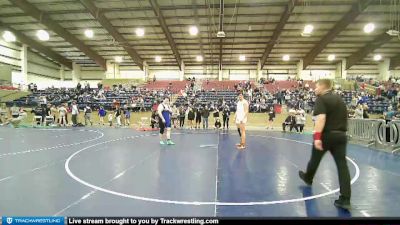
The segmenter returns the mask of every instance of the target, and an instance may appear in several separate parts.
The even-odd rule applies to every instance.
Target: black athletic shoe
[[[351,207],[350,200],[348,199],[346,199],[341,196],[340,196],[338,200],[335,200],[334,205],[337,207],[348,210],[352,208]]]
[[[299,171],[299,175],[300,179],[302,179],[307,185],[311,186],[312,185],[312,181],[310,181],[305,178],[306,176],[306,175],[303,171]]]

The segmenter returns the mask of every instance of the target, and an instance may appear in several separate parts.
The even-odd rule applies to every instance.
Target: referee
[[[333,93],[332,92],[332,82],[328,79],[322,79],[318,81],[317,80],[315,92],[317,96],[314,111],[314,116],[316,116],[314,131],[314,142],[313,144],[311,158],[308,164],[306,172],[299,171],[299,176],[306,184],[311,185],[315,174],[322,158],[327,151],[330,151],[335,161],[337,167],[340,187],[340,198],[334,202],[335,206],[346,209],[350,209],[350,199],[351,195],[350,176],[346,158],[346,151],[347,139],[346,135],[347,127],[347,108],[341,97]]]

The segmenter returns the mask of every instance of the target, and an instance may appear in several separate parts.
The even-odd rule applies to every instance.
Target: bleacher
[[[292,91],[298,88],[298,82],[296,81],[275,81],[275,83],[274,84],[270,83],[268,84],[264,84],[264,88],[268,90],[269,92],[274,93],[279,90],[288,90]],[[315,82],[311,81],[304,81],[304,85],[308,84],[310,89],[315,89]]]
[[[179,92],[180,90],[184,90],[186,86],[186,85],[190,83],[189,81],[158,81],[154,82],[150,82],[141,87],[148,89],[149,90],[168,90],[173,93],[175,94]]]
[[[19,90],[19,89],[12,86],[4,85],[0,85],[0,90]]]
[[[86,105],[90,105],[93,109],[97,109],[102,106],[109,110],[113,108],[114,101],[120,102],[122,106],[129,103],[132,98],[138,98],[143,95],[136,91],[128,91],[122,92],[117,94],[111,91],[106,91],[104,94],[106,98],[105,100],[97,99],[91,96],[87,97],[83,97],[69,96],[59,94],[53,91],[45,90],[40,90],[33,93],[28,96],[24,97],[18,99],[8,103],[8,107],[14,104],[21,107],[35,107],[39,105],[39,96],[48,96],[48,103],[58,106],[62,103],[71,103],[76,97],[78,108],[83,109]],[[151,95],[143,97],[144,103],[144,107],[146,110],[150,110],[156,100],[157,100],[155,96],[149,96]],[[163,96],[163,93],[157,92],[157,96]],[[127,105],[131,108],[136,108],[129,105]],[[72,94],[72,89],[70,90]]]
[[[191,93],[189,93],[188,97],[179,96],[174,103],[175,104],[179,107],[179,106],[186,105],[189,103],[195,107],[202,107],[208,105],[206,106],[211,107],[216,103],[224,101],[231,109],[233,111],[235,110],[237,98],[237,92],[232,90],[233,91],[228,91],[224,90],[226,91],[205,91],[197,93],[195,97],[194,96],[193,98]]]
[[[279,90],[289,90],[291,91],[296,89],[298,85],[296,81],[275,81],[275,83],[274,84],[270,83],[268,84],[264,84],[264,88],[268,90],[269,92],[274,93]]]
[[[389,107],[392,103],[388,99],[384,97],[379,97],[381,98],[374,99],[368,98],[367,102],[366,102],[369,108],[369,113],[375,113],[380,114],[384,112],[387,112]],[[348,106],[350,106],[352,101],[353,96],[357,93],[353,91],[344,91],[343,94],[343,99]]]
[[[244,81],[236,81],[232,80],[228,81],[221,81],[211,80],[209,81],[203,81],[202,84],[202,88],[207,91],[213,90],[220,91],[226,90],[230,90],[234,91],[235,89],[235,85]],[[255,83],[251,82],[252,87],[254,88],[254,84]]]

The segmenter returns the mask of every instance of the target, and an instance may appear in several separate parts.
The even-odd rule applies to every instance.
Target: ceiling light
[[[196,61],[200,62],[203,61],[203,57],[199,55],[200,56],[196,56]]]
[[[115,62],[119,63],[123,62],[123,57],[119,56],[115,56],[114,60],[115,58]]]
[[[44,30],[38,30],[36,34],[39,40],[44,41],[48,41],[50,37],[48,32]]]
[[[144,36],[145,32],[146,31],[142,28],[137,28],[135,32],[137,36],[141,37]]]
[[[314,26],[310,24],[309,24],[305,26],[303,32],[304,33],[309,34],[313,32]]]
[[[191,26],[189,29],[189,31],[190,35],[194,36],[198,34],[198,28],[195,26]]]
[[[290,55],[285,55],[282,57],[283,61],[289,61],[290,59]]]
[[[369,23],[365,25],[363,30],[364,30],[365,33],[370,33],[374,31],[375,27],[376,26],[372,23]]]
[[[328,56],[328,60],[331,61],[335,60],[335,55],[332,54]]]
[[[245,61],[246,60],[246,56],[244,55],[240,55],[239,58],[240,61]]]
[[[162,60],[161,56],[156,56],[155,59],[156,62],[161,62]]]
[[[84,33],[87,38],[93,38],[94,37],[94,33],[93,30],[87,29],[89,30],[85,30]]]
[[[3,36],[2,36],[5,41],[8,42],[14,42],[16,41],[16,37],[15,36],[12,32],[8,31],[4,31]]]
[[[377,55],[374,55],[374,61],[380,61],[382,58],[383,57],[379,54],[375,54]]]

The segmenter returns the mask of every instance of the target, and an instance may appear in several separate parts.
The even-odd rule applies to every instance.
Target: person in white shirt
[[[246,145],[246,133],[245,126],[247,122],[247,118],[249,110],[249,106],[248,102],[244,98],[243,94],[241,92],[239,95],[239,100],[237,104],[235,116],[235,120],[238,130],[240,138],[241,136],[241,141],[240,143],[236,145],[239,150],[245,149]]]
[[[78,119],[79,111],[76,101],[73,101],[72,103],[71,112],[72,116],[72,120],[73,126],[76,126],[78,123]]]
[[[363,106],[360,104],[359,104],[356,109],[354,114],[354,118],[359,119],[363,119],[363,114],[364,114],[363,110]]]
[[[112,127],[113,123],[113,115],[111,112],[108,116],[108,118],[109,126]]]
[[[295,115],[296,121],[296,126],[298,127],[297,131],[298,129],[301,133],[303,132],[306,120],[305,111],[301,108],[299,108],[296,112],[296,117]]]
[[[92,110],[89,105],[87,105],[84,110],[85,126],[88,125],[88,120],[90,124],[92,127],[93,122],[92,124],[91,118]]]

